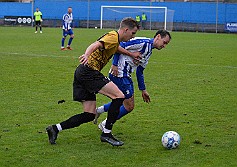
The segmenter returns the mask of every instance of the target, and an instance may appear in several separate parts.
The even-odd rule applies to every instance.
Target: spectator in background
[[[142,13],[142,19],[141,26],[144,30],[145,28],[145,23],[147,19],[147,17],[145,13]]]
[[[140,21],[141,21],[140,15],[136,15],[136,20],[140,25]]]

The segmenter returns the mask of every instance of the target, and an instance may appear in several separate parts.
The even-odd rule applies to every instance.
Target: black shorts
[[[75,71],[74,75],[73,88],[73,100],[76,101],[82,102],[85,101],[96,101],[96,92],[97,94],[99,90],[108,83],[110,82],[110,80],[97,70],[94,70],[84,65],[79,65]]]
[[[35,21],[35,25],[39,25],[40,26],[41,25],[41,21]]]

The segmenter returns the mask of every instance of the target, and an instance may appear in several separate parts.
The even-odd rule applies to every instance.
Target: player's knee
[[[134,107],[134,105],[132,104],[125,106],[125,109],[129,112],[133,111]]]
[[[122,92],[118,91],[120,92],[113,93],[111,96],[112,100],[113,99],[121,98],[120,99],[122,98],[125,99],[125,96]]]
[[[74,38],[74,35],[69,36],[72,38]]]
[[[117,97],[115,98],[123,98],[124,100],[125,97],[123,93],[117,94]]]

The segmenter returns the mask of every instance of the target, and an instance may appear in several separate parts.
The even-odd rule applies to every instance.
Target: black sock
[[[53,129],[57,134],[59,131],[56,125],[52,125]]]
[[[106,123],[105,128],[109,130],[112,130],[113,125],[116,121],[119,114],[119,110],[121,105],[123,104],[124,98],[116,98],[118,99],[113,99],[109,108],[108,113],[107,119]]]
[[[67,129],[73,128],[81,125],[81,124],[89,122],[94,120],[95,116],[95,114],[86,112],[79,114],[73,116],[67,120],[60,123],[60,124],[62,128],[62,130]]]

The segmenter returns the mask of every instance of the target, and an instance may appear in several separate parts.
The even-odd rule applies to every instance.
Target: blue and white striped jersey
[[[63,27],[61,28],[68,30],[72,28],[72,25],[73,17],[72,13],[68,14],[70,13],[67,13],[63,15]]]
[[[145,86],[144,81],[143,71],[148,63],[148,61],[152,53],[154,39],[152,38],[139,37],[135,37],[127,42],[122,42],[121,41],[120,46],[131,52],[135,52],[139,51],[142,55],[142,58],[140,62],[135,62],[135,61],[132,57],[125,55],[123,55],[116,53],[113,58],[113,65],[118,66],[118,77],[131,77],[131,73],[135,71],[136,70],[137,79],[138,81],[138,85],[140,90],[145,90]]]

